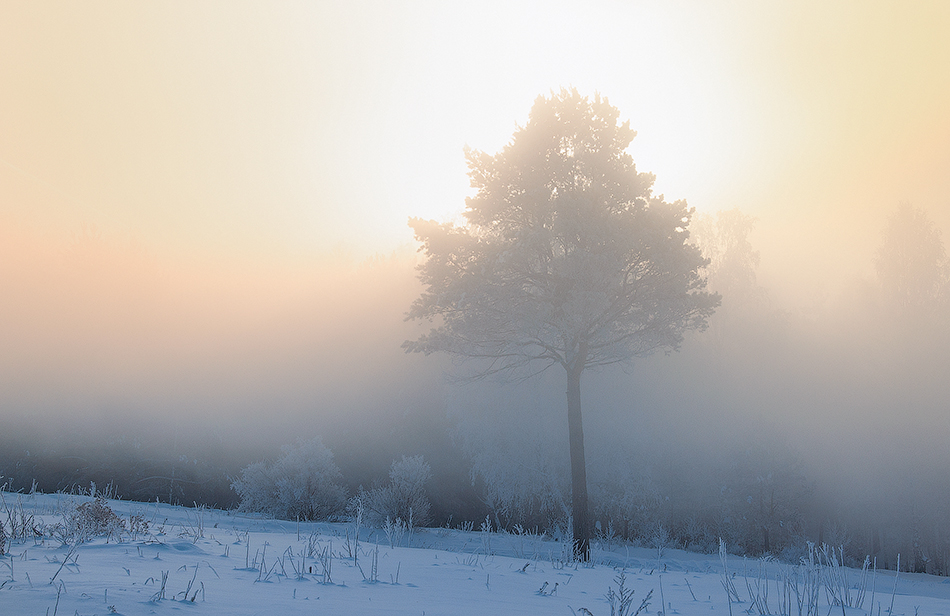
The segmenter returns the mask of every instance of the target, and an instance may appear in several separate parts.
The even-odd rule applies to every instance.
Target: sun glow
[[[948,8],[927,4],[900,11],[873,2],[856,14],[815,2],[761,5],[750,1],[716,6],[684,0],[670,2],[514,3],[498,1],[460,6],[437,3],[325,4],[235,10],[229,3],[110,6],[108,24],[94,11],[51,12],[24,5],[6,11],[0,38],[0,73],[9,95],[0,98],[0,187],[12,196],[0,206],[7,215],[72,234],[86,221],[110,234],[131,235],[157,250],[293,256],[347,250],[368,255],[411,243],[408,217],[454,219],[470,192],[462,150],[466,145],[492,153],[503,148],[538,96],[566,86],[606,96],[639,134],[629,149],[640,170],[656,174],[656,191],[706,211],[740,207],[788,223],[789,217],[861,207],[853,190],[866,185],[869,167],[877,188],[864,194],[879,211],[901,198],[935,199],[948,185],[941,172],[948,126],[941,112],[950,102],[950,83],[939,61],[950,53],[940,25],[949,22]],[[900,165],[925,151],[928,161]]]

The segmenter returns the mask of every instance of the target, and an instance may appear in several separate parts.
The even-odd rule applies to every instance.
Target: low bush
[[[361,494],[366,509],[369,523],[380,527],[387,523],[399,520],[408,525],[415,526],[423,526],[429,522],[431,505],[425,487],[432,477],[431,466],[420,456],[405,457],[393,462],[389,474],[390,482],[388,486],[376,488]]]
[[[49,535],[59,540],[64,544],[71,545],[83,543],[94,537],[104,536],[119,539],[127,529],[124,521],[109,507],[104,496],[99,496],[95,500],[84,502],[78,505],[69,504],[63,514],[63,521],[50,526],[47,531]]]
[[[258,462],[244,468],[240,478],[231,484],[240,497],[239,511],[260,512],[282,519],[317,520],[329,519],[341,513],[345,504],[346,492],[342,484],[342,474],[334,461],[332,452],[317,438],[290,446],[283,446],[281,457],[274,463]]]

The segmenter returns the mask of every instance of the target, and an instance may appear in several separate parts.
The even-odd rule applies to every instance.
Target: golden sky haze
[[[601,2],[580,8],[569,3],[489,2],[457,7],[440,3],[334,2],[306,3],[5,3],[0,9],[0,217],[67,241],[88,223],[110,237],[132,238],[154,254],[271,262],[345,251],[356,256],[388,252],[412,240],[406,221],[411,216],[449,218],[462,209],[467,187],[462,146],[495,151],[506,142],[536,96],[565,85],[606,95],[639,134],[630,149],[640,169],[657,174],[657,190],[706,211],[739,207],[759,217],[765,269],[785,270],[803,244],[822,260],[838,259],[849,272],[865,263],[887,213],[904,199],[925,208],[948,230],[950,177],[950,42],[950,6],[941,2]]]

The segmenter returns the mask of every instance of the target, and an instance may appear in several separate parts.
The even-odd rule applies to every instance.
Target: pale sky
[[[462,210],[468,187],[462,151],[465,144],[494,153],[505,144],[537,96],[566,85],[606,95],[639,134],[630,149],[640,169],[657,174],[657,190],[708,212],[736,207],[758,216],[764,264],[793,262],[805,248],[826,258],[842,245],[866,262],[865,247],[876,243],[886,214],[903,199],[924,208],[950,232],[950,2],[785,1],[503,2],[180,2],[0,3],[0,221],[18,231],[68,238],[86,223],[111,236],[133,241],[155,254],[215,255],[226,259],[290,259],[343,251],[359,256],[387,252],[411,242],[409,216],[449,219]]]

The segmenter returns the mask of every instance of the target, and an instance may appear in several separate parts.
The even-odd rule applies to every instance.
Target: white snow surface
[[[730,602],[724,587],[720,556],[632,547],[618,542],[594,544],[591,564],[569,562],[567,544],[543,536],[433,528],[403,535],[395,548],[383,530],[362,528],[357,550],[353,523],[298,523],[261,518],[229,511],[112,500],[106,503],[122,518],[140,514],[150,523],[148,535],[95,538],[73,549],[54,539],[39,537],[8,542],[6,555],[0,557],[0,614],[48,615],[243,614],[491,615],[522,614],[611,616],[608,589],[618,592],[618,577],[623,573],[626,588],[634,590],[630,616],[652,590],[654,594],[641,614],[694,615],[786,614],[779,606],[787,576],[795,570],[790,564],[729,556],[726,565],[741,602]],[[836,606],[825,588],[821,588],[818,615],[887,615],[893,599],[893,615],[950,616],[950,579],[901,572],[896,584],[893,570],[868,574],[862,608]],[[16,511],[46,525],[62,521],[64,512],[90,496],[4,493],[0,512],[9,532],[8,511]],[[853,604],[863,577],[860,569],[844,569]],[[766,609],[761,605],[764,587],[768,588]],[[755,593],[760,599],[758,609],[751,599]],[[322,563],[329,561],[329,576]]]

